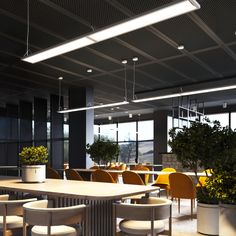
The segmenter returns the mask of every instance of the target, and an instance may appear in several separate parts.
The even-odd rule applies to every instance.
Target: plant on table
[[[119,146],[118,144],[113,142],[108,139],[102,138],[98,139],[95,139],[94,143],[92,144],[87,144],[86,146],[86,150],[88,154],[90,154],[91,159],[95,162],[99,164],[100,164],[101,161],[106,164],[115,159],[116,161],[118,157],[120,152]]]
[[[46,147],[44,146],[31,146],[29,147],[24,147],[22,151],[19,154],[20,158],[21,156],[20,163],[23,165],[43,165],[48,163],[48,151]]]

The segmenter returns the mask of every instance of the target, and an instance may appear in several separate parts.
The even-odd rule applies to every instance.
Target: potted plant
[[[120,151],[119,146],[117,143],[114,143],[108,139],[101,138],[99,139],[95,139],[94,143],[90,145],[91,144],[87,144],[86,146],[86,150],[88,154],[90,154],[91,159],[95,162],[99,164],[103,163],[106,164],[114,159],[117,160]]]
[[[219,155],[220,151],[222,154],[222,147],[218,145],[221,134],[222,128],[219,122],[215,121],[211,126],[209,123],[192,122],[190,127],[185,127],[181,130],[173,129],[170,132],[171,141],[170,139],[169,143],[172,149],[172,152],[176,154],[178,161],[182,164],[183,168],[187,168],[193,171],[198,181],[197,171],[198,172],[200,168],[206,170],[210,168],[212,177],[213,179],[216,162],[220,162],[221,156]],[[197,198],[198,202],[197,211],[197,231],[204,234],[211,235],[218,235],[218,214],[219,210],[218,206],[218,202],[214,195],[210,195],[208,190],[204,184],[204,187],[200,181],[197,190]],[[206,172],[207,178],[209,174]]]
[[[47,164],[48,160],[48,151],[46,147],[42,146],[34,147],[36,146],[32,146],[30,147],[24,147],[22,151],[19,153],[21,166],[22,166],[21,171],[22,169],[22,181],[25,182],[44,182],[45,180],[46,171],[45,164]]]
[[[221,141],[219,144],[223,149],[223,153],[221,153],[224,160],[223,162],[217,162],[214,172],[214,176],[210,177],[207,182],[207,189],[210,195],[215,197],[219,200],[220,204],[219,223],[219,236],[234,236],[236,232],[236,222],[235,218],[236,212],[236,132],[230,129],[226,128],[222,130]]]

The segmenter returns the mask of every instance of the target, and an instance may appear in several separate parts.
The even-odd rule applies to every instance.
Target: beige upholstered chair
[[[150,197],[151,198],[142,198],[140,204],[115,203],[113,205],[113,220],[114,224],[113,227],[114,231],[113,232],[113,236],[115,236],[116,232],[117,218],[122,218],[123,220],[119,222],[119,227],[121,231],[125,235],[148,235],[155,236],[160,233],[165,231],[165,225],[163,220],[168,218],[169,222],[168,235],[171,236],[172,231],[171,226],[172,228],[171,220],[172,216],[172,212],[171,207],[172,203],[170,200],[166,199]]]
[[[85,219],[86,209],[86,205],[81,205],[58,208],[48,208],[48,204],[49,204],[48,200],[41,200],[34,202],[25,204],[23,207],[24,209],[24,220],[23,235],[26,236],[27,234],[27,225],[34,225],[31,230],[31,236],[55,235],[60,236],[58,235],[71,236],[77,236],[77,230],[73,227],[67,225],[71,225],[81,223]]]
[[[19,200],[7,200],[9,199],[9,195],[5,194],[7,195],[0,195],[0,230],[3,232],[3,236],[10,235],[13,231],[21,228],[22,230],[23,224],[23,216],[22,218],[23,212],[23,204],[30,201],[36,201],[37,199],[35,198]]]
[[[66,169],[65,172],[67,180],[74,180],[83,181],[83,179],[77,171],[73,169]]]

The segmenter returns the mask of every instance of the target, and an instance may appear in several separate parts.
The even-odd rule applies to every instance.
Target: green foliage
[[[207,203],[217,200],[223,202],[236,204],[236,132],[227,127],[226,128],[222,128],[219,122],[215,121],[212,126],[206,123],[193,123],[190,128],[184,127],[184,130],[177,132],[174,128],[169,132],[172,139],[169,143],[172,148],[172,152],[176,154],[177,160],[181,162],[184,168],[189,168],[197,174],[198,166],[199,166],[205,169],[212,169],[211,176],[206,180],[206,184],[203,188],[202,184],[198,190],[198,200]]]
[[[95,162],[99,164],[100,164],[101,160],[104,164],[105,163],[112,161],[113,159],[117,159],[120,151],[119,146],[118,144],[114,143],[107,139],[102,138],[100,139],[95,139],[94,143],[90,145],[91,144],[87,144],[86,146],[86,150],[88,154],[90,154],[91,159]]]
[[[218,146],[222,147],[223,151],[221,154],[223,158],[223,161],[217,163],[214,171],[214,175],[210,177],[208,181],[206,186],[211,196],[215,196],[217,199],[223,203],[236,204],[236,132],[226,128],[223,129],[221,139]]]
[[[212,127],[207,123],[193,122],[190,127],[184,127],[182,131],[177,132],[175,128],[170,131],[170,136],[172,140],[169,141],[169,144],[172,149],[172,152],[176,154],[178,162],[181,162],[184,168],[188,168],[195,172],[199,171],[198,170],[198,166],[207,169],[214,169],[214,164],[216,160],[219,156],[218,151],[215,147],[217,146],[217,141],[220,134],[220,131],[222,128],[218,122],[214,122]]]
[[[36,146],[33,146],[29,147],[24,147],[22,151],[19,154],[20,158],[21,156],[20,163],[23,165],[39,165],[46,164],[48,161],[48,151],[46,147],[42,146],[34,147]]]

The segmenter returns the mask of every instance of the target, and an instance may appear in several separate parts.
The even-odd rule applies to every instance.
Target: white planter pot
[[[219,235],[219,205],[209,204],[198,203],[197,206],[197,231],[200,233],[208,235]]]
[[[22,166],[22,181],[25,182],[44,182],[46,177],[46,170],[45,165],[24,165],[26,166]]]
[[[236,234],[236,205],[226,204],[220,204],[220,209],[219,226],[219,235],[222,236],[235,236]]]

